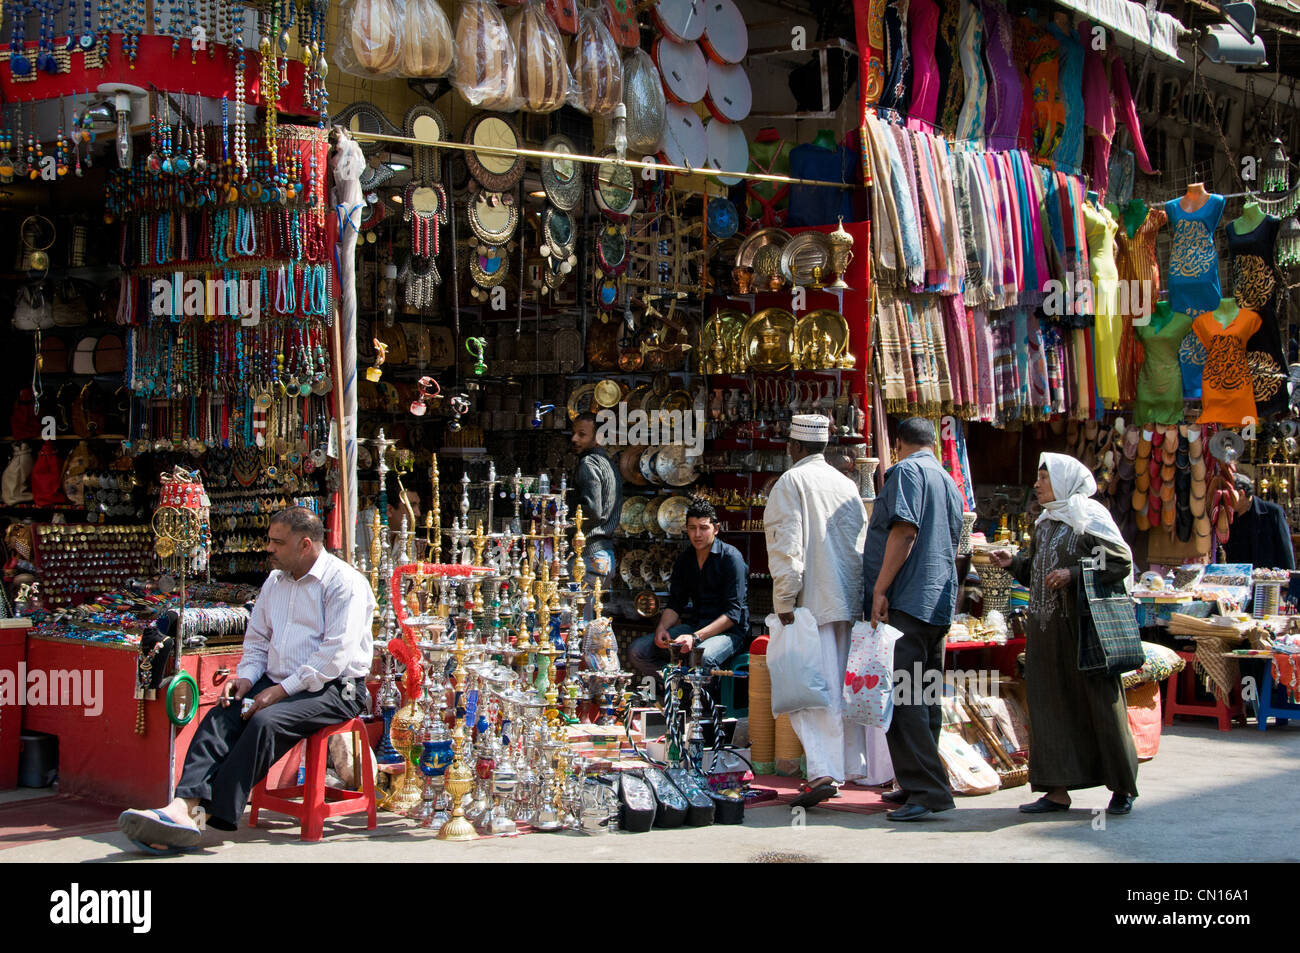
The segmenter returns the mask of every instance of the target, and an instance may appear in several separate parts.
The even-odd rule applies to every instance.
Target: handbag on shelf
[[[1111,675],[1118,675],[1141,666],[1145,660],[1134,604],[1124,587],[1107,586],[1096,579],[1093,561],[1085,558],[1082,563],[1078,608],[1079,614],[1079,650],[1078,667],[1081,672]]]
[[[60,506],[69,502],[63,491],[62,484],[61,462],[53,442],[44,442],[32,471],[32,488],[33,500],[37,506]]]
[[[17,440],[34,439],[40,435],[40,425],[36,415],[37,401],[34,390],[30,388],[24,388],[20,392],[11,411],[10,426],[10,436]]]
[[[69,358],[66,342],[58,336],[41,336],[39,354],[42,374],[63,374],[68,372]]]
[[[7,507],[32,501],[31,475],[34,465],[31,448],[27,443],[19,443],[14,446],[12,457],[5,469],[0,484],[0,496]]]
[[[96,372],[95,367],[95,359],[98,336],[93,334],[81,338],[76,345],[71,358],[71,372],[80,375],[92,375]]]
[[[40,284],[20,286],[17,292],[12,322],[15,329],[28,331],[49,329],[54,326],[51,302]]]
[[[125,352],[121,336],[114,333],[109,333],[101,336],[95,344],[93,356],[93,365],[95,374],[115,374],[124,372],[125,362]]]

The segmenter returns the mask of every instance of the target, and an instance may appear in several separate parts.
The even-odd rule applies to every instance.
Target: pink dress
[[[941,79],[934,50],[936,41],[940,12],[937,3],[932,0],[911,0],[908,15],[909,44],[912,61],[912,81],[911,98],[908,109],[909,117],[920,122],[907,124],[918,129],[931,130],[937,119],[939,90]]]

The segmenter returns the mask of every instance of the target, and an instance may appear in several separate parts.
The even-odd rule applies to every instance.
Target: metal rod
[[[798,178],[772,174],[729,171],[709,168],[691,168],[661,163],[627,159],[621,160],[607,156],[591,156],[574,153],[558,153],[533,149],[486,146],[450,141],[439,141],[435,143],[409,137],[354,131],[349,131],[348,135],[358,141],[384,142],[428,148],[442,148],[493,155],[573,161],[598,165],[612,163],[632,168],[649,169],[656,171],[710,176],[716,178],[729,177],[784,184],[792,184],[843,189],[859,189],[857,184]]]

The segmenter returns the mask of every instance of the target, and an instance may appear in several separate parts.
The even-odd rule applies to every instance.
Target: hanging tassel
[[[1300,266],[1300,223],[1294,214],[1286,219],[1279,230],[1276,248],[1276,260],[1279,267],[1288,268]]]

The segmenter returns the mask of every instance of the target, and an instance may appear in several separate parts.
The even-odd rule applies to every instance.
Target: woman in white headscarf
[[[995,551],[991,557],[1030,590],[1025,663],[1030,725],[1029,778],[1032,790],[1045,793],[1037,801],[1020,806],[1022,812],[1036,814],[1069,810],[1071,790],[1105,785],[1112,793],[1108,814],[1128,814],[1136,797],[1137,758],[1128,723],[1125,698],[1119,677],[1079,672],[1078,663],[1082,560],[1089,557],[1097,563],[1093,578],[1104,584],[1128,583],[1132,576],[1132,553],[1106,507],[1092,498],[1097,489],[1091,472],[1078,460],[1061,454],[1043,453],[1034,490],[1043,509],[1036,522],[1031,549],[1013,556],[1008,550]]]

